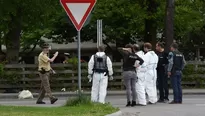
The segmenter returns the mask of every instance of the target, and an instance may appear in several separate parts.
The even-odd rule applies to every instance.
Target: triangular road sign
[[[84,24],[87,19],[87,18],[92,10],[96,2],[96,0],[60,0],[61,4],[69,17],[72,22],[77,30],[80,31]]]

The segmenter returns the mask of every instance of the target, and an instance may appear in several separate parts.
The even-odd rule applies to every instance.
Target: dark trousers
[[[167,75],[166,75],[164,70],[158,70],[157,72],[158,80],[157,78],[158,84],[158,86],[160,97],[159,99],[162,100],[170,100],[168,99],[169,93],[168,83],[168,79]]]
[[[174,100],[176,102],[182,102],[182,94],[181,81],[182,75],[181,71],[177,71],[169,78],[171,78],[172,88],[173,88]]]

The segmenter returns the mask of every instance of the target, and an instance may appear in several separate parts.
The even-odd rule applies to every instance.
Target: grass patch
[[[68,100],[65,106],[59,107],[27,107],[9,106],[0,106],[0,116],[104,116],[107,114],[109,114],[115,112],[119,110],[118,108],[114,108],[109,104],[102,104],[94,103],[90,102],[90,101],[89,97],[83,96],[80,99],[79,97]]]
[[[65,106],[77,106],[83,104],[90,105],[95,104],[90,101],[90,97],[89,97],[85,95],[82,95],[74,98],[72,98],[67,101]]]

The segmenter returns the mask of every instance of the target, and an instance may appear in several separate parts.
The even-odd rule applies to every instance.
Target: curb
[[[110,114],[104,116],[121,116],[122,114],[122,112],[120,111]]]
[[[77,96],[76,92],[54,92],[53,95],[57,97],[72,97]],[[0,95],[0,99],[14,99],[18,98],[18,93],[1,93]],[[108,91],[107,97],[108,96],[123,96],[127,95],[125,93],[125,91],[117,92]],[[198,91],[194,92],[183,92],[183,95],[205,95],[205,89],[204,92],[196,92]],[[34,98],[38,97],[38,93],[33,93]],[[90,95],[90,92],[85,92],[82,94],[86,95]],[[173,95],[173,92],[170,92],[170,95]]]

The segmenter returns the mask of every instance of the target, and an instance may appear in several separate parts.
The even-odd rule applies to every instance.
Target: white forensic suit
[[[91,101],[94,102],[105,103],[105,99],[107,94],[108,78],[108,77],[113,75],[112,63],[109,57],[107,55],[106,58],[106,63],[108,72],[104,72],[102,73],[96,72],[93,70],[95,66],[95,61],[96,63],[95,58],[96,56],[101,57],[105,56],[105,53],[103,52],[97,52],[96,55],[93,55],[90,60],[88,64],[88,71],[89,75],[92,75],[92,84],[91,97]]]
[[[146,65],[145,79],[146,83],[145,81],[145,87],[146,93],[147,93],[149,98],[149,102],[154,103],[156,103],[158,98],[157,97],[156,80],[157,82],[157,72],[156,70],[158,62],[158,57],[155,53],[154,51],[150,51],[148,52],[144,55],[144,59],[143,59]]]
[[[138,80],[136,84],[136,90],[139,104],[141,105],[145,105],[147,104],[145,90],[145,81],[146,83],[145,78],[145,73],[146,71],[145,64],[146,66],[145,61],[142,65],[137,68],[137,74]],[[144,52],[142,51],[140,51],[136,53],[138,56],[144,60]]]

